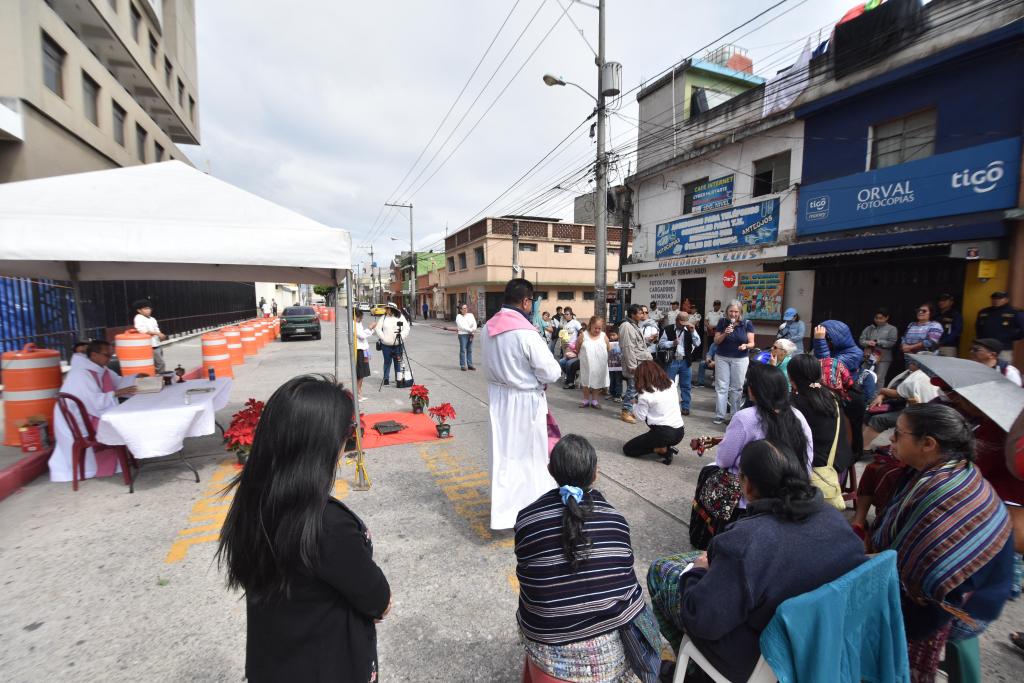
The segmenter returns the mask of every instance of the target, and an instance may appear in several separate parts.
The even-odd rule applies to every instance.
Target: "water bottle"
[[[212,366],[208,368],[208,373],[209,381],[213,383],[216,379],[216,375],[214,367],[213,368]]]

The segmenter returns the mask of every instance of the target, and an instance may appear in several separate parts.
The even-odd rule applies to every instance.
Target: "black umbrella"
[[[938,377],[954,391],[974,406],[1007,433],[1011,428],[1015,420],[1024,408],[1024,389],[1007,379],[998,371],[975,361],[957,358],[924,354],[912,354],[907,356],[908,361],[914,362],[929,376]]]

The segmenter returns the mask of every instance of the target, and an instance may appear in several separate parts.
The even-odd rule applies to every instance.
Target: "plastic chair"
[[[62,392],[57,394],[57,405],[73,436],[72,453],[73,491],[78,491],[78,478],[85,479],[85,457],[88,449],[114,449],[117,453],[117,457],[122,469],[125,484],[129,485],[129,492],[134,493],[134,485],[130,465],[134,463],[134,459],[125,446],[110,446],[97,441],[96,434],[84,405],[79,398],[71,394]],[[78,420],[73,416],[72,403],[78,414]],[[82,434],[81,425],[85,425],[86,434]]]
[[[691,660],[716,683],[731,683],[731,681],[716,670],[706,658],[701,654],[696,645],[688,636],[683,636],[677,658],[676,668],[673,678],[673,683],[681,683],[685,680],[688,664]],[[760,657],[747,683],[776,683],[778,679],[764,658]]]
[[[563,679],[558,679],[547,674],[534,664],[527,654],[525,660],[521,683],[568,683]]]

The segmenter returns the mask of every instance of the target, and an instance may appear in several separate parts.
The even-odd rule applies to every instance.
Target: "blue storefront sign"
[[[693,212],[702,212],[731,206],[733,198],[734,174],[720,178],[714,179],[696,186],[693,191],[692,200]]]
[[[707,251],[768,244],[776,241],[778,236],[779,210],[779,199],[775,198],[726,210],[692,214],[674,221],[656,225],[656,255],[658,259]]]
[[[842,177],[801,188],[796,231],[802,236],[952,215],[1008,208],[1016,205],[1020,170],[1021,142],[1019,136],[873,171]]]

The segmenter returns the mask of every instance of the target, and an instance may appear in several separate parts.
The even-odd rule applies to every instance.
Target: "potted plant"
[[[250,453],[257,425],[264,406],[263,402],[250,398],[243,409],[233,415],[228,429],[224,433],[224,441],[226,445],[226,450],[235,452],[239,465],[244,465]]]
[[[456,412],[449,402],[447,402],[435,407],[429,409],[430,416],[437,421],[436,427],[437,433],[440,438],[449,438],[451,425],[447,421],[456,418]]]
[[[429,405],[429,390],[423,385],[414,384],[410,390],[410,396],[412,407],[413,414],[422,414],[425,407]]]

